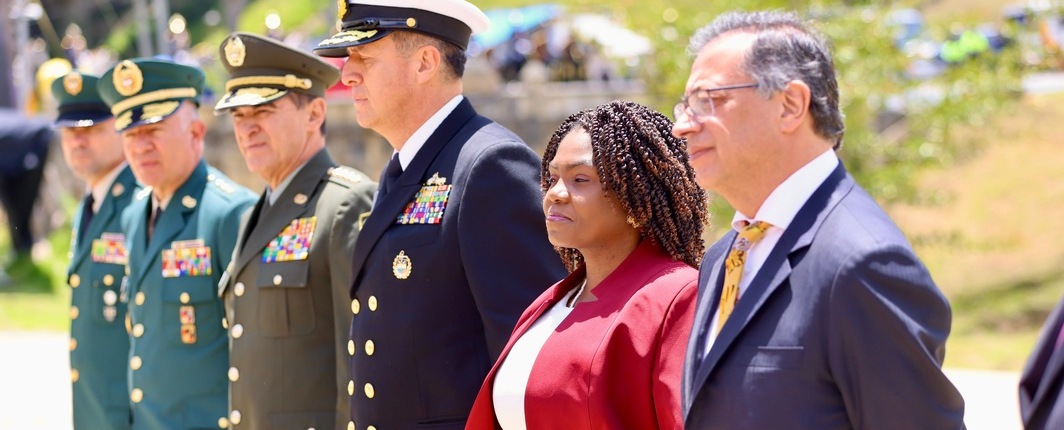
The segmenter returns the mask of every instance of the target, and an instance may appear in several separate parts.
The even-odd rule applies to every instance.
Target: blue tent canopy
[[[554,4],[542,4],[518,8],[496,9],[485,12],[490,21],[489,30],[473,36],[472,43],[477,47],[477,51],[491,48],[501,44],[512,38],[516,32],[527,32],[562,14],[562,7]]]

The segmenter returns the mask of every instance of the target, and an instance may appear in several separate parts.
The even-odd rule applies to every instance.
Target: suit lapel
[[[353,259],[353,275],[354,285],[358,285],[359,276],[367,258],[383,234],[394,222],[403,209],[421,186],[421,180],[436,157],[468,122],[477,116],[467,98],[463,100],[459,104],[428,139],[409,165],[398,179],[396,189],[388,191],[384,198],[375,202],[371,214],[360,232],[356,241]]]
[[[304,165],[270,208],[264,213],[260,210],[265,201],[265,192],[254,210],[258,213],[257,219],[249,219],[246,229],[248,234],[240,249],[235,270],[233,276],[237,274],[253,260],[261,255],[261,251],[295,219],[301,218],[316,201],[312,196],[316,196],[325,180],[327,169],[336,165],[325,150],[321,150]],[[306,196],[302,203],[296,203],[296,195]]]
[[[196,168],[185,182],[176,191],[160,215],[149,242],[147,245],[148,261],[154,261],[154,258],[159,256],[162,250],[170,246],[174,238],[184,230],[192,213],[198,205],[202,204],[202,196],[206,182],[207,170],[205,161],[201,160]]]
[[[92,237],[90,234],[92,232],[94,224],[99,224],[98,217],[94,217],[90,225],[86,226],[86,230],[83,235],[81,231],[73,231],[74,253],[70,262],[68,272],[68,278],[73,269],[82,263],[83,260],[90,254]],[[87,209],[82,202],[79,206],[72,224],[80,226],[80,221],[84,213]],[[101,212],[103,212],[103,208],[101,205]],[[83,239],[78,240],[79,236]]]
[[[147,235],[147,216],[151,206],[150,188],[146,188],[144,192],[149,193],[149,196],[139,200],[134,201],[130,206],[131,215],[133,215],[132,228],[127,239],[129,246],[129,251],[131,255],[141,255],[147,257],[142,259],[147,263],[135,268],[136,272],[131,274],[138,279],[143,279],[148,267],[150,267],[153,259],[147,255],[148,244]]]
[[[1054,382],[1064,376],[1064,349],[1054,353],[1058,333],[1057,329],[1064,323],[1064,300],[1062,300],[1048,319],[1045,327],[1040,335],[1036,348],[1032,353],[1032,361],[1024,370],[1021,380],[1021,385],[1030,399],[1025,399],[1021,392],[1021,403],[1029,400],[1031,405],[1027,408],[1021,408],[1028,412],[1036,410],[1046,397],[1050,390],[1058,385]],[[1022,419],[1027,422],[1030,417],[1026,416]]]
[[[695,376],[692,393],[696,393],[734,343],[737,338],[776,290],[790,276],[792,269],[792,263],[789,257],[796,252],[809,246],[825,216],[854,185],[841,164],[837,167],[810,197],[798,212],[742,295],[727,323],[723,327]],[[719,297],[723,279],[722,262],[715,265],[716,270],[713,277],[709,278],[714,286],[714,297]],[[708,322],[713,318],[710,313]],[[728,237],[734,238],[733,234]]]
[[[101,236],[105,231],[105,227],[112,223],[113,218],[120,216],[121,210],[119,203],[127,193],[133,193],[135,189],[135,181],[130,169],[127,165],[116,177],[106,195],[98,213],[94,216],[83,237],[83,242],[76,243],[75,253],[69,267],[72,269],[82,263],[84,259],[91,255],[92,243],[93,239]],[[80,208],[74,220],[80,220],[81,215],[85,208]]]

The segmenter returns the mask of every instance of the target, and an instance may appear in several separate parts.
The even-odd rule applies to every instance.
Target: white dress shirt
[[[404,171],[412,161],[420,149],[442,123],[453,111],[464,98],[460,93],[442,107],[411,135],[398,152],[400,165]]]
[[[526,430],[525,407],[525,396],[528,383],[534,364],[547,340],[574,308],[565,305],[580,289],[576,289],[540,316],[533,324],[515,343],[499,367],[495,377],[492,391],[495,414],[502,430]]]
[[[838,165],[839,161],[834,151],[829,149],[796,171],[776,188],[765,200],[753,218],[737,211],[732,220],[733,229],[740,231],[745,225],[759,221],[768,222],[771,226],[762,238],[748,249],[739,284],[739,301],[743,299],[745,291],[775,246],[798,212],[817,188],[828,178]],[[719,321],[719,311],[714,313],[703,355],[708,354],[717,337]]]

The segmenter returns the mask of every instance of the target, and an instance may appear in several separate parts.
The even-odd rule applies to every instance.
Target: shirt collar
[[[838,165],[839,161],[834,151],[829,149],[806,164],[777,186],[760,207],[755,217],[751,217],[736,211],[732,221],[732,227],[740,232],[745,224],[756,221],[763,221],[785,231],[797,213],[817,188],[828,178]]]
[[[267,185],[267,198],[270,205],[274,205],[281,195],[299,172],[306,166],[310,159],[308,159],[291,173],[280,183],[276,189],[271,189]]]
[[[447,103],[416,130],[404,144],[398,152],[401,167],[405,170],[412,161],[420,149],[427,141],[432,134],[453,111],[463,99],[463,95],[459,94],[453,98]]]
[[[127,162],[123,161],[103,177],[95,186],[90,188],[89,191],[92,195],[94,200],[93,209],[93,213],[98,212],[103,203],[103,202],[117,177],[128,164]]]

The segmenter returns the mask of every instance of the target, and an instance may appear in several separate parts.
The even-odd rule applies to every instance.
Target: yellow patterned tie
[[[746,225],[739,234],[725,261],[725,280],[719,306],[719,316],[717,330],[718,334],[733,311],[739,299],[739,287],[746,258],[747,252],[751,246],[762,238],[767,230],[771,225],[761,220],[755,223]]]

